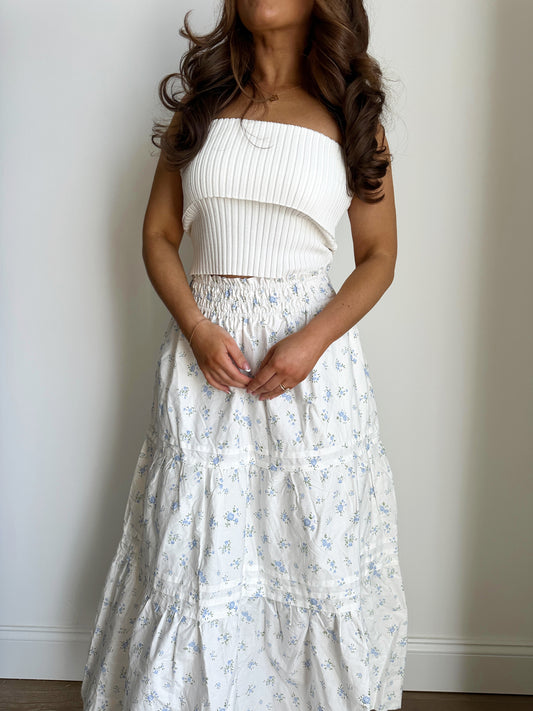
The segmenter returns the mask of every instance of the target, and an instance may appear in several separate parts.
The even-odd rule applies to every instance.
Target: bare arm
[[[205,318],[194,298],[179,253],[179,248],[183,235],[182,217],[183,213],[183,192],[180,171],[168,171],[164,157],[161,153],[156,169],[142,228],[142,255],[149,278],[155,290],[174,318],[188,341],[193,330],[197,326],[191,346],[199,366],[210,384],[229,393],[229,385],[243,388],[251,379],[240,372],[237,366],[246,369],[245,357],[235,341],[225,329]]]
[[[381,186],[385,196],[380,203],[370,204],[354,197],[348,211],[352,233],[356,268],[345,281],[334,298],[302,330],[312,335],[324,350],[334,341],[360,320],[377,302],[393,281],[397,252],[397,231],[394,192],[390,163]],[[388,151],[389,147],[382,128],[378,137],[378,142],[383,141]]]
[[[183,207],[183,199],[180,173],[165,170],[164,157],[160,156],[157,166],[143,224],[142,256],[151,283],[187,338],[196,324],[204,317],[197,305],[189,286],[186,273],[179,255],[179,248],[183,235],[181,219]]]

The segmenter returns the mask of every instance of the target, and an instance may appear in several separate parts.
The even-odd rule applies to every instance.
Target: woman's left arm
[[[338,292],[315,317],[310,320],[302,329],[323,350],[359,321],[378,301],[393,281],[397,252],[397,228],[393,181],[390,162],[382,182],[383,199],[377,203],[367,203],[354,196],[348,211],[351,227],[356,268],[344,282]],[[383,142],[388,153],[389,148],[382,125],[377,136],[378,146]]]

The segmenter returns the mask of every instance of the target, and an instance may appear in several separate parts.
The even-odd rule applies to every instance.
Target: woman
[[[407,640],[407,612],[399,564],[394,483],[380,435],[375,398],[356,323],[372,308],[393,280],[396,251],[396,221],[388,145],[379,119],[385,102],[379,67],[367,54],[368,22],[361,0],[226,0],[216,29],[200,38],[184,24],[192,45],[182,60],[181,71],[161,81],[160,98],[175,113],[170,126],[155,125],[161,151],[143,227],[143,256],[152,284],[171,313],[157,364],[150,424],[131,486],[122,536],[102,592],[82,686],[85,709],[230,710],[286,709],[347,711],[400,709]],[[356,268],[336,293],[329,278],[337,222],[347,209],[352,227]],[[186,231],[195,249],[189,282],[177,251]],[[166,90],[167,81],[178,75],[185,88],[182,100]]]

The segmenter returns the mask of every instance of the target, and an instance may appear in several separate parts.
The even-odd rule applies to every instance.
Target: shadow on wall
[[[533,331],[532,327],[533,283],[530,270],[533,262],[532,193],[531,167],[533,163],[533,150],[530,134],[533,123],[533,96],[531,89],[530,29],[533,24],[533,7],[530,0],[516,0],[508,5],[499,2],[493,30],[488,111],[486,122],[488,139],[479,158],[485,162],[484,237],[479,266],[476,368],[468,400],[471,404],[469,441],[470,445],[464,482],[464,542],[462,567],[465,572],[462,599],[466,601],[462,626],[466,638],[475,630],[488,630],[487,644],[496,638],[501,645],[507,640],[510,644],[531,643],[533,622],[531,613],[532,583],[530,543],[533,537],[528,491],[533,455],[532,417],[533,397]],[[464,680],[476,678],[475,670],[464,668]],[[483,679],[484,692],[503,690],[490,688],[490,679]],[[464,127],[475,133],[476,126]],[[521,693],[515,685],[511,692]]]

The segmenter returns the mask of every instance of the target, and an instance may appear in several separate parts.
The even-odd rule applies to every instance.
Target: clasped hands
[[[191,346],[199,366],[207,380],[214,387],[229,393],[229,386],[244,388],[249,393],[256,395],[261,400],[277,397],[284,392],[280,384],[289,390],[306,378],[324,351],[326,346],[314,336],[302,329],[276,342],[266,353],[257,372],[252,375],[243,374],[239,369],[249,370],[249,365],[233,337],[222,327],[208,319],[197,326]]]

